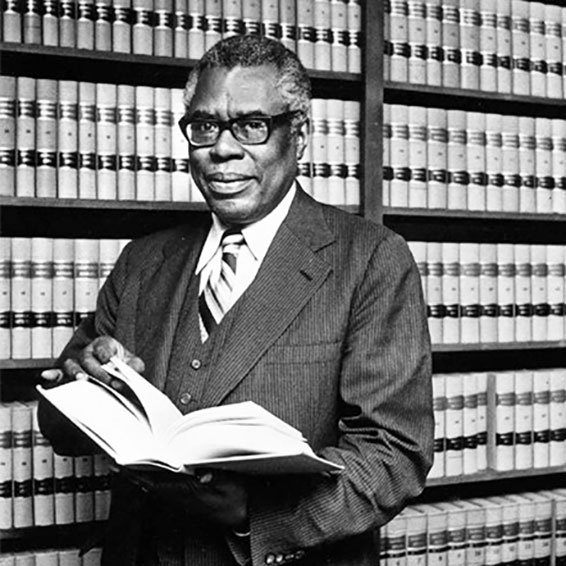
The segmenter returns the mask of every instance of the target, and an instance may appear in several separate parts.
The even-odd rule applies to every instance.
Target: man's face
[[[274,126],[267,142],[259,145],[245,145],[235,139],[229,129],[225,129],[212,147],[190,147],[190,163],[192,175],[209,206],[225,224],[248,224],[262,218],[277,206],[291,186],[296,175],[297,161],[303,151],[306,137],[302,131],[295,136],[290,135],[290,124],[286,122]],[[288,111],[287,105],[276,87],[277,71],[271,64],[248,68],[238,67],[231,69],[209,69],[202,73],[188,111],[189,117],[214,119],[222,121],[247,115],[276,115]]]

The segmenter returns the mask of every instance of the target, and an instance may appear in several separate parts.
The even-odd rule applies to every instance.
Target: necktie
[[[241,230],[229,229],[223,234],[221,242],[221,261],[211,270],[208,281],[199,297],[199,311],[202,342],[206,340],[216,325],[220,323],[223,317],[232,306],[231,295],[234,287],[237,257],[244,240]]]

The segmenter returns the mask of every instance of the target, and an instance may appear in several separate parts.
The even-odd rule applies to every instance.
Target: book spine
[[[466,566],[481,566],[485,564],[487,542],[486,539],[486,529],[485,510],[480,506],[467,501],[460,502],[466,513],[466,531],[467,535],[466,562]]]
[[[56,197],[57,177],[57,96],[58,86],[57,81],[50,79],[37,79],[36,122],[36,155],[37,159],[36,180],[36,197]]]
[[[314,69],[332,71],[332,42],[331,19],[330,0],[314,0],[314,35],[315,39],[314,44]]]
[[[330,22],[332,43],[331,46],[331,70],[334,72],[348,72],[348,44],[347,21],[347,9],[346,0],[330,0]]]
[[[486,543],[485,564],[502,564],[503,529],[502,520],[502,506],[493,505],[489,500],[481,499],[477,500],[479,504],[484,506],[485,510],[485,527]]]
[[[12,300],[12,359],[26,359],[31,358],[31,239],[27,238],[13,237],[11,241],[11,269],[12,277],[11,288]]]
[[[174,39],[174,7],[173,0],[154,0],[154,26],[153,30],[154,46],[153,55],[158,56],[169,57],[173,57]]]
[[[22,5],[22,28],[23,42],[27,44],[42,44],[41,24],[42,16],[41,14],[42,6],[38,0],[23,0]]]
[[[513,372],[501,372],[488,375],[488,464],[490,468],[499,471],[508,471],[514,469],[515,402],[515,380]]]
[[[408,185],[408,206],[412,208],[426,208],[428,199],[427,194],[427,142],[428,133],[426,119],[426,108],[418,106],[408,106],[408,151],[407,155],[411,181]]]
[[[222,34],[223,38],[237,35],[242,33],[243,26],[242,15],[242,6],[240,0],[222,0],[222,4],[221,8],[222,12]]]
[[[142,201],[151,201],[155,200],[155,153],[154,132],[155,124],[154,91],[154,87],[136,86],[135,91],[136,125],[136,186],[137,192],[136,199]]]
[[[479,0],[460,0],[460,33],[461,55],[462,66],[461,71],[461,88],[478,90],[480,86],[480,70],[481,64],[480,41],[480,29],[481,25]]]
[[[171,90],[172,124],[172,130],[171,134],[172,146],[171,152],[172,162],[172,200],[175,202],[188,202],[192,200],[189,190],[190,185],[189,177],[188,143],[178,126],[178,121],[182,118],[185,112],[185,108],[183,102],[183,92],[180,88]]]
[[[477,393],[477,448],[476,455],[478,471],[483,471],[488,468],[487,457],[487,440],[488,436],[487,409],[487,373],[483,372],[476,373]]]
[[[534,468],[541,468],[548,467],[550,460],[550,375],[548,371],[541,370],[537,372],[533,381],[533,415],[534,437],[533,449],[534,453]]]
[[[70,524],[74,522],[74,480],[73,457],[54,454],[53,459],[55,483],[54,501],[55,517],[55,523],[58,525]]]
[[[499,93],[512,93],[512,73],[513,61],[512,57],[511,6],[511,0],[496,0],[497,14],[497,51],[498,55],[497,62],[497,84]]]
[[[18,528],[29,527],[33,525],[32,469],[32,414],[30,408],[24,404],[19,402],[13,404],[12,411],[13,443],[12,470],[14,486],[13,509],[13,527]]]
[[[427,566],[442,566],[447,564],[448,556],[447,514],[443,511],[436,508],[431,505],[423,505],[422,507],[425,511],[427,518]]]
[[[118,239],[102,239],[98,241],[99,247],[99,251],[98,255],[99,259],[98,271],[99,277],[99,288],[101,288],[110,274],[120,253],[120,244]]]
[[[12,196],[16,195],[15,176],[16,152],[16,77],[2,76],[0,83],[0,131],[2,131],[2,136],[0,139],[0,196]]]
[[[532,295],[532,269],[530,247],[528,244],[516,244],[514,248],[515,266],[515,302],[517,306],[517,315],[515,325],[515,341],[522,342],[529,342],[532,338],[532,331],[531,331],[533,312]]]
[[[390,195],[389,202],[390,206],[399,207],[408,207],[410,173],[408,153],[409,149],[409,133],[408,118],[409,106],[397,104],[391,104],[391,123],[390,156],[392,171],[392,178],[390,182]]]
[[[362,35],[362,10],[360,0],[347,0],[347,42],[348,72],[353,73],[362,73],[362,68],[361,41]]]
[[[386,566],[400,566],[407,563],[407,521],[404,515],[397,515],[391,522],[386,525],[384,545]]]
[[[133,14],[132,39],[132,52],[135,54],[152,55],[154,48],[153,28],[154,24],[154,14],[153,10],[154,6],[153,0],[137,0],[132,4]]]
[[[97,125],[96,96],[96,85],[92,83],[79,82],[79,95],[78,116],[79,120],[78,129],[78,141],[79,159],[78,184],[79,198],[84,199],[93,199],[97,198],[96,177]]]
[[[408,6],[406,0],[390,0],[389,33],[390,48],[389,77],[391,81],[401,82],[405,83],[408,79],[408,63],[410,51],[408,29]]]
[[[59,83],[59,95],[57,129],[58,151],[57,156],[58,194],[58,198],[78,198],[78,192],[78,133],[78,82],[62,80]]]
[[[74,457],[75,499],[75,509],[74,513],[76,522],[86,522],[94,520],[93,472],[93,457],[89,455]]]
[[[21,43],[23,38],[22,35],[22,8],[20,0],[5,0],[3,8],[2,19],[2,33],[3,41],[8,42]]]
[[[518,117],[506,115],[502,117],[502,172],[503,176],[502,199],[502,210],[508,212],[519,212],[519,206],[520,178],[519,153],[519,124]]]
[[[478,408],[478,395],[476,374],[472,373],[462,375],[463,387],[463,474],[472,474],[477,473],[478,469],[477,453],[478,443],[478,422],[477,418]]]
[[[112,38],[112,51],[120,53],[132,53],[132,25],[133,21],[132,2],[131,0],[113,0],[113,5]]]
[[[188,9],[188,0],[174,0],[174,18],[173,41],[173,53],[175,58],[188,58],[188,45],[189,39],[190,19]]]
[[[547,93],[547,73],[545,23],[545,8],[543,3],[539,2],[529,2],[528,6],[529,12],[529,41],[530,47],[529,51],[530,61],[530,92],[531,96],[546,97]]]
[[[438,242],[427,242],[426,246],[427,268],[427,290],[428,312],[428,323],[432,344],[443,344],[443,335],[444,319],[446,316],[446,308],[443,299],[443,274],[444,268],[442,254],[442,245]]]
[[[170,88],[155,88],[154,93],[154,110],[155,124],[154,128],[155,168],[155,199],[162,201],[172,201],[172,185],[171,181],[172,165],[172,144],[171,133],[172,125],[171,92]]]
[[[452,242],[441,242],[443,269],[442,282],[442,293],[443,303],[445,307],[445,316],[443,319],[443,328],[442,333],[443,339],[443,343],[461,343],[461,333],[460,329],[461,313],[461,304],[460,273],[461,269],[459,255],[459,244]]]
[[[32,238],[31,243],[31,358],[45,358],[53,356],[52,343],[52,316],[53,304],[52,300],[53,284],[53,240],[49,238]]]
[[[498,342],[502,342],[506,343],[515,341],[515,322],[516,318],[515,287],[516,269],[514,255],[514,248],[512,244],[497,244],[497,255],[498,269],[497,286],[498,308]]]
[[[550,314],[550,306],[548,302],[548,266],[546,254],[547,249],[545,245],[531,245],[530,247],[532,270],[532,296],[531,300],[533,307],[532,327],[531,329],[532,339],[538,341],[547,341],[548,318]]]
[[[486,157],[486,114],[477,112],[466,112],[466,128],[467,140],[466,151],[467,169],[469,176],[469,183],[467,193],[467,210],[486,210],[487,190]]]
[[[535,119],[536,157],[536,211],[542,213],[549,213],[553,211],[553,195],[554,191],[553,162],[552,122],[550,118],[538,117]]]
[[[518,556],[518,538],[519,522],[518,505],[512,502],[507,501],[505,497],[489,498],[494,499],[501,503],[502,511],[502,533],[501,560],[503,564],[512,563],[516,563]]]
[[[564,466],[566,463],[566,370],[562,368],[550,370],[549,374],[550,378],[550,409],[549,411],[550,431],[549,462],[551,466]]]
[[[553,496],[555,500],[554,517],[554,562],[555,566],[563,566],[566,561],[566,494],[554,491],[553,492]]]
[[[95,0],[94,11],[94,41],[95,49],[99,51],[108,51],[112,50],[112,23],[114,15],[113,11],[112,0]]]
[[[533,466],[533,372],[526,370],[515,372],[515,391],[516,397],[515,420],[515,469],[531,469]]]
[[[442,86],[442,69],[444,56],[444,52],[442,46],[442,5],[441,0],[427,0],[425,5],[426,29],[426,46],[427,50],[426,69],[426,84],[432,86]]]
[[[415,566],[425,564],[427,559],[427,519],[425,514],[414,509],[410,509],[406,514],[406,523],[407,533],[406,537],[407,543],[407,565]]]
[[[74,240],[58,238],[53,240],[53,353],[58,356],[72,336],[74,324]]]
[[[497,92],[498,88],[497,82],[498,64],[497,35],[497,20],[496,3],[491,0],[480,0],[480,18],[481,24],[479,30],[479,46],[480,53],[479,86],[482,91],[491,92]]]
[[[337,99],[326,99],[327,150],[328,175],[326,194],[326,200],[329,204],[340,205],[345,204],[345,177],[344,156],[345,152],[344,139],[344,101]]]
[[[130,85],[117,85],[117,150],[118,154],[117,159],[117,194],[118,200],[135,200],[136,196],[136,174],[135,170],[136,166],[135,111],[135,98],[134,87]]]
[[[188,57],[194,59],[199,59],[205,53],[205,30],[206,26],[204,0],[188,0],[189,20],[188,43]]]
[[[12,405],[7,403],[0,403],[0,529],[10,529],[13,525],[13,513],[12,509],[13,491],[13,481],[12,470],[13,466],[12,423]]]
[[[535,152],[536,145],[535,130],[535,120],[533,117],[519,116],[518,132],[519,146],[518,153],[520,182],[519,193],[519,212],[525,212],[532,213],[536,212],[536,175]]]
[[[491,211],[503,211],[502,190],[504,180],[502,172],[502,116],[498,114],[486,114],[486,168],[487,178],[486,201],[486,210]]]
[[[244,34],[259,35],[261,34],[261,4],[260,0],[250,0],[242,3],[242,25]],[[296,11],[301,10],[300,5],[296,5]]]
[[[116,118],[117,94],[116,86],[112,84],[96,83],[96,145],[97,155],[96,176],[97,198],[103,200],[116,200],[117,170],[116,162],[117,148],[117,122]]]
[[[442,86],[450,88],[459,88],[461,85],[461,66],[462,56],[460,46],[460,19],[459,0],[445,0],[442,5],[442,39],[444,55],[444,59],[442,69]]]
[[[566,336],[565,322],[566,312],[565,300],[566,286],[566,270],[564,253],[566,247],[558,245],[547,245],[547,251],[548,273],[549,277],[548,282],[548,302],[550,306],[548,321],[547,335],[549,340],[563,340]]]
[[[48,441],[42,434],[39,428],[37,417],[37,404],[34,403],[29,406],[32,413],[32,453],[33,475],[33,502],[34,524],[36,526],[50,525],[54,524],[54,484],[53,451]]]
[[[560,6],[549,4],[543,4],[544,12],[543,20],[545,37],[545,56],[547,67],[546,97],[559,99],[563,98],[563,75],[564,73],[562,59],[562,39],[561,10]]]
[[[383,5],[383,17],[384,21],[383,24],[383,76],[384,80],[391,80],[391,59],[393,51],[393,47],[391,39],[391,0],[384,0]]]
[[[76,45],[76,13],[77,13],[75,0],[59,0],[59,41],[59,46],[74,48]]]
[[[427,152],[428,174],[428,208],[435,209],[443,209],[448,207],[448,136],[446,111],[443,109],[427,108],[428,137]]]
[[[76,239],[74,249],[74,285],[75,307],[75,324],[77,327],[81,320],[94,311],[99,286],[98,241],[86,239]]]
[[[512,2],[511,21],[511,39],[512,61],[512,92],[517,95],[530,95],[530,77],[531,71],[530,50],[529,11],[529,2],[519,1]]]
[[[448,183],[448,200],[447,205],[448,209],[452,209],[461,210],[466,209],[468,196],[467,195],[467,190],[469,175],[467,168],[467,146],[466,123],[466,112],[461,110],[447,110],[447,117],[448,142],[447,153]]]
[[[207,50],[222,38],[222,23],[221,0],[205,0],[204,6],[205,26],[205,31],[204,35],[205,43],[205,50]],[[264,3],[272,0],[263,0]],[[277,6],[275,3],[275,10],[277,10]]]
[[[552,212],[559,214],[566,214],[566,120],[562,119],[551,119],[552,145],[552,167],[553,183],[552,206]]]
[[[462,475],[463,471],[464,426],[463,420],[464,416],[464,410],[463,384],[461,374],[445,374],[445,381],[446,407],[446,447],[445,470],[446,476],[457,476]]]
[[[12,315],[11,278],[11,237],[0,237],[0,359],[9,359],[11,356],[11,326]]]
[[[345,179],[345,205],[359,206],[361,201],[360,184],[360,102],[345,100],[344,103],[344,154]]]
[[[92,50],[95,48],[95,27],[94,23],[95,19],[95,5],[93,0],[77,0],[76,11],[76,48]]]
[[[461,310],[461,342],[466,343],[480,343],[480,319],[481,315],[480,292],[480,255],[479,244],[475,243],[459,243],[460,266],[460,294],[462,307]]]
[[[307,69],[313,69],[315,66],[315,48],[314,5],[314,0],[305,0],[297,3],[297,18],[296,22],[297,28],[297,54]]]
[[[327,180],[329,175],[328,156],[328,133],[326,100],[317,98],[312,100],[311,105],[311,138],[312,174],[312,190],[314,198],[318,200],[324,201],[326,194]]]
[[[24,77],[16,77],[17,104],[16,135],[17,143],[15,157],[15,195],[19,197],[35,197],[36,168],[36,79]]]
[[[437,478],[444,477],[446,473],[445,466],[446,443],[447,445],[446,432],[447,427],[446,418],[447,403],[445,385],[445,378],[444,374],[433,374],[432,382],[433,392],[433,405],[435,426],[434,433],[434,462],[429,475],[430,478]]]
[[[427,68],[427,29],[426,4],[420,0],[407,0],[407,10],[408,14],[407,31],[409,51],[407,66],[408,82],[412,84],[427,84],[427,78],[426,74]]]

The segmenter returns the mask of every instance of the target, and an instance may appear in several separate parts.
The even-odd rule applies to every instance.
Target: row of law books
[[[384,566],[399,566],[407,564],[431,565],[450,564],[461,566],[501,565],[506,564],[533,564],[560,566],[566,559],[566,489],[552,489],[485,497],[479,497],[410,505],[380,530],[380,564]]]
[[[433,242],[411,241],[409,245],[418,266],[428,310],[428,320],[432,343],[437,344],[460,344],[558,341],[566,339],[566,246],[534,244]]]
[[[182,89],[178,89],[5,76],[0,83],[0,123],[3,133],[0,143],[0,196],[33,197],[45,198],[193,202],[202,202],[203,198],[189,174],[188,144],[177,124],[185,111]],[[322,201],[332,204],[359,204],[359,136],[360,102],[331,99],[313,99],[313,115],[312,142],[301,164],[300,177],[306,189]]]
[[[0,359],[22,359],[54,357],[60,353],[81,320],[95,309],[98,291],[113,267],[118,256],[129,240],[111,239],[86,239],[2,237],[0,241]]]
[[[9,0],[3,4],[2,41],[155,56],[198,59],[220,39],[241,34],[259,34],[279,40],[288,48],[297,52],[307,68],[330,71],[359,73],[361,69],[361,33],[362,15],[360,0],[97,0]]]
[[[566,214],[566,120],[468,111],[393,104],[385,104],[384,109],[383,140],[384,150],[384,205],[396,207],[527,213]]]
[[[13,552],[3,552],[0,556],[0,566],[100,566],[101,562],[101,548],[94,548],[90,550],[85,554],[81,554],[80,549],[75,548],[51,549],[41,549]]]
[[[566,465],[566,368],[561,368],[490,372],[440,373],[433,375],[433,390],[435,425],[435,460],[428,478],[439,478],[470,475],[488,470],[504,471],[537,469]]]
[[[41,434],[37,422],[37,401],[0,403],[0,529],[13,529],[107,520],[109,511],[110,495],[111,462],[106,455],[62,456],[55,454],[47,439]]]
[[[564,64],[566,49],[566,8],[558,2],[546,3],[522,0],[435,0],[424,2],[417,0],[388,0],[385,4],[385,77],[394,81],[520,95],[563,99],[566,95],[566,68]]]

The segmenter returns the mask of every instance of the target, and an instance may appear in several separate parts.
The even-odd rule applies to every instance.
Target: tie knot
[[[224,253],[225,252],[231,249],[236,249],[244,243],[244,238],[241,230],[237,229],[228,229],[223,233],[221,241],[221,245]]]

